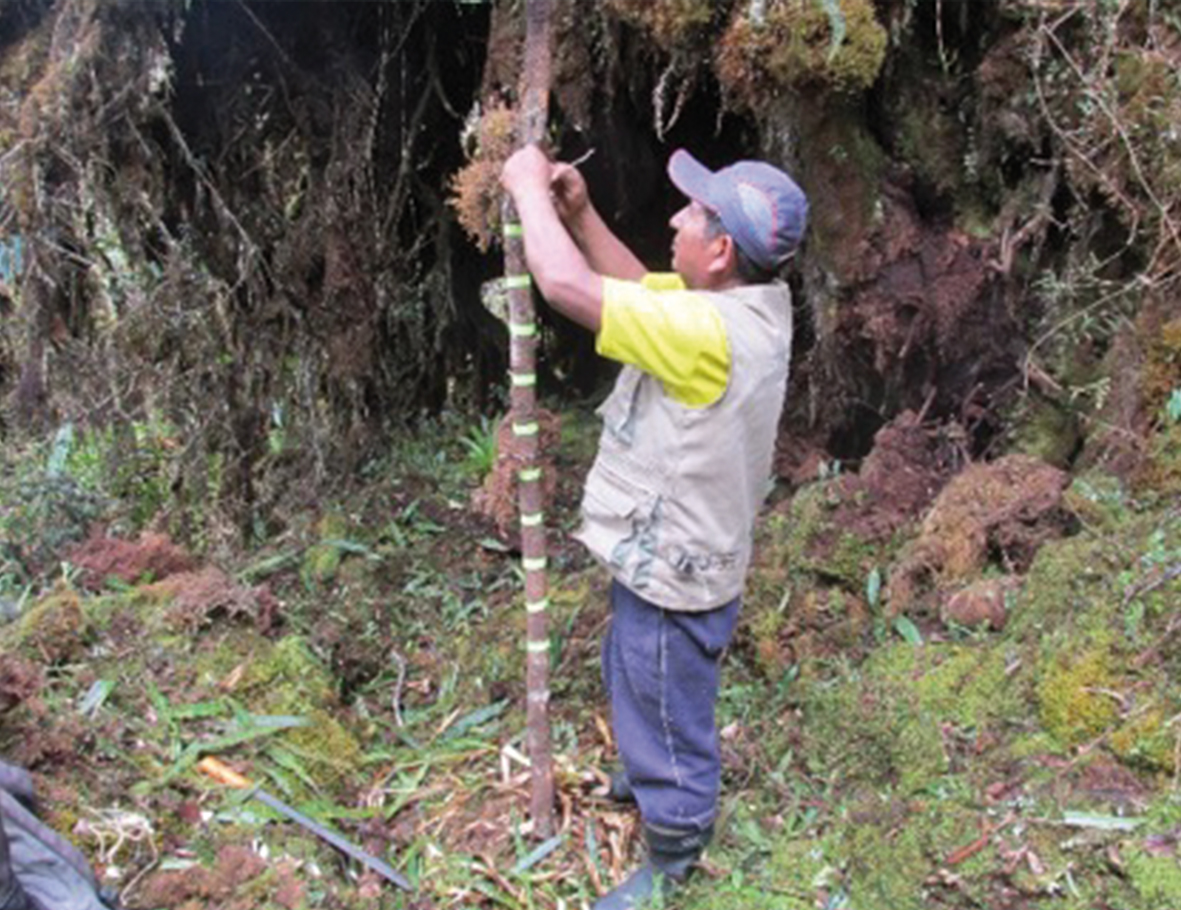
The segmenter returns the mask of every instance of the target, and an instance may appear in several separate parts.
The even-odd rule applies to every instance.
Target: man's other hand
[[[584,177],[576,167],[566,163],[557,163],[552,165],[550,180],[550,192],[559,216],[565,224],[571,225],[581,219],[586,212],[589,204],[589,195]]]
[[[540,192],[548,197],[551,178],[552,164],[537,145],[530,144],[514,152],[504,164],[500,177],[502,185],[516,202],[529,193]]]

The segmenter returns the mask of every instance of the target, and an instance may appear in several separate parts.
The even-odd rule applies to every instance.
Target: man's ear
[[[729,234],[721,233],[712,240],[717,251],[707,264],[707,271],[711,274],[719,275],[724,274],[736,267],[736,247],[733,239]]]

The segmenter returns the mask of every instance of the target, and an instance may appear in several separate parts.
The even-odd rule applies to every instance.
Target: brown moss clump
[[[519,542],[518,493],[518,473],[522,466],[517,440],[512,431],[511,420],[503,419],[497,430],[497,461],[492,471],[486,476],[482,485],[472,496],[472,507],[475,512],[493,521],[501,537],[508,541]],[[557,474],[551,454],[558,450],[561,427],[559,415],[541,408],[537,414],[540,431],[539,444],[543,509],[548,509],[548,504],[553,502],[557,486]]]
[[[763,21],[755,22],[744,4],[721,39],[714,66],[719,80],[731,96],[747,107],[758,108],[784,91],[817,88],[849,93],[865,90],[875,82],[884,60],[888,38],[886,30],[877,22],[871,0],[839,0],[839,15],[832,14],[813,0],[769,0]]]
[[[670,51],[689,44],[704,34],[714,17],[716,8],[725,5],[708,0],[604,0],[605,8],[622,20],[640,28],[650,35],[663,50]]]
[[[70,554],[71,563],[82,570],[81,576],[84,586],[91,590],[100,590],[108,579],[113,578],[129,584],[146,580],[159,581],[173,574],[192,571],[197,561],[183,549],[175,545],[167,535],[146,532],[136,541],[100,536],[89,538]]]
[[[178,631],[193,632],[205,625],[212,614],[219,613],[233,617],[244,615],[253,616],[257,611],[256,592],[236,583],[218,568],[207,566],[199,571],[175,574],[163,581],[143,589],[145,594],[158,596],[170,600],[165,616],[165,627]]]
[[[475,138],[475,149],[467,165],[454,175],[451,181],[449,203],[455,211],[460,224],[484,252],[501,228],[501,207],[503,196],[499,180],[503,165],[513,150],[516,124],[514,111],[502,102],[495,102],[479,115],[479,119],[469,127],[468,133]]]
[[[43,674],[39,667],[15,654],[7,653],[0,653],[0,717],[23,702],[37,695],[44,683]]]
[[[1056,468],[1026,455],[1010,455],[990,464],[973,465],[954,478],[940,494],[925,521],[919,539],[891,573],[889,589],[890,608],[896,612],[911,606],[925,580],[934,580],[937,586],[963,582],[982,570],[992,554],[996,553],[1007,571],[1024,572],[1043,543],[1062,534],[1070,520],[1061,500],[1068,476]]]
[[[1142,385],[1144,404],[1150,413],[1159,412],[1164,406],[1174,390],[1181,387],[1181,317],[1165,323],[1148,343]]]

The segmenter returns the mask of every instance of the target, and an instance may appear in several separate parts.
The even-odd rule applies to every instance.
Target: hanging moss
[[[726,4],[707,0],[604,0],[605,8],[620,19],[642,29],[664,50],[671,51],[690,45],[702,37],[719,11],[724,12]]]
[[[840,0],[832,3],[792,0],[770,0],[761,21],[754,18],[748,4],[741,5],[721,40],[715,60],[715,72],[724,89],[743,106],[761,110],[783,92],[818,88],[853,94],[873,85],[885,59],[888,34],[877,20],[871,0]]]

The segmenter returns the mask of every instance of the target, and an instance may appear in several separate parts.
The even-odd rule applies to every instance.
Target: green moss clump
[[[1176,858],[1169,856],[1152,856],[1142,850],[1133,848],[1126,857],[1126,864],[1129,878],[1135,890],[1145,901],[1145,907],[1181,907],[1181,867]]]
[[[948,800],[927,800],[904,803],[885,801],[875,794],[850,807],[849,818],[835,833],[832,849],[844,870],[844,884],[851,907],[886,908],[893,910],[925,910],[932,905],[928,883],[950,853],[979,837],[979,813],[973,808]],[[969,905],[980,906],[989,904],[978,894],[973,894],[973,874],[989,864],[988,856],[978,855],[968,859],[956,868],[968,897],[978,898]]]
[[[1067,634],[1071,631],[1105,630],[1110,626],[1110,606],[1120,596],[1115,578],[1121,568],[1115,560],[1115,551],[1108,539],[1083,533],[1076,537],[1045,544],[1035,557],[1007,627],[1010,638],[1024,638],[1044,633]]]
[[[289,636],[272,645],[261,637],[262,651],[249,662],[241,686],[245,690],[265,693],[265,699],[270,705],[290,707],[325,707],[336,703],[336,693],[328,673],[299,636]]]
[[[811,839],[802,840],[794,839],[777,841],[768,862],[768,873],[777,891],[782,891],[795,896],[785,905],[793,910],[811,910],[815,905],[815,898],[819,889],[830,884],[836,873],[834,866],[827,860],[823,844]]]
[[[875,83],[885,57],[888,38],[885,28],[876,20],[872,0],[840,0],[835,15],[817,3],[770,0],[762,23],[752,19],[748,5],[742,3],[721,40],[714,67],[719,81],[731,96],[755,110],[775,99],[782,91],[821,87],[849,93],[865,90]]]
[[[1171,772],[1175,770],[1177,742],[1177,732],[1167,725],[1168,718],[1158,709],[1153,709],[1142,715],[1132,718],[1110,737],[1111,748],[1125,763],[1153,770]]]
[[[892,786],[900,793],[915,793],[926,789],[949,772],[948,757],[942,731],[949,726],[968,736],[1026,717],[1029,694],[1020,681],[1006,676],[1004,649],[1000,643],[989,646],[929,645],[920,648],[901,642],[878,649],[851,678],[835,682],[810,684],[805,704],[803,733],[809,759],[813,758],[830,774],[833,762],[841,765],[841,776],[877,788]]]
[[[894,543],[866,540],[838,527],[834,519],[836,510],[848,499],[839,479],[813,484],[798,492],[792,501],[784,545],[784,558],[791,573],[805,572],[822,579],[837,582],[853,592],[861,592],[873,567],[887,563]]]
[[[1038,399],[1032,401],[1019,423],[1013,440],[1012,451],[1032,456],[1061,469],[1068,467],[1081,442],[1081,434],[1077,419],[1074,414],[1050,402]]]
[[[1130,519],[1129,502],[1120,480],[1114,476],[1098,472],[1088,472],[1076,476],[1064,494],[1064,504],[1087,527],[1096,531],[1113,531]]]
[[[300,571],[301,579],[309,589],[318,585],[329,584],[335,580],[340,569],[344,556],[343,549],[335,542],[349,537],[350,530],[348,520],[339,514],[331,513],[321,518],[316,528],[321,542],[309,548],[305,554]]]
[[[11,647],[35,659],[57,664],[81,653],[90,628],[77,593],[68,588],[59,588],[38,601],[23,614],[13,630],[5,634],[4,649]]]
[[[1038,685],[1038,698],[1042,723],[1058,742],[1068,747],[1079,745],[1093,738],[1113,724],[1119,715],[1116,699],[1102,690],[1113,691],[1118,687],[1112,668],[1112,659],[1107,649],[1094,646],[1079,654],[1068,651],[1060,652],[1049,659]]]

